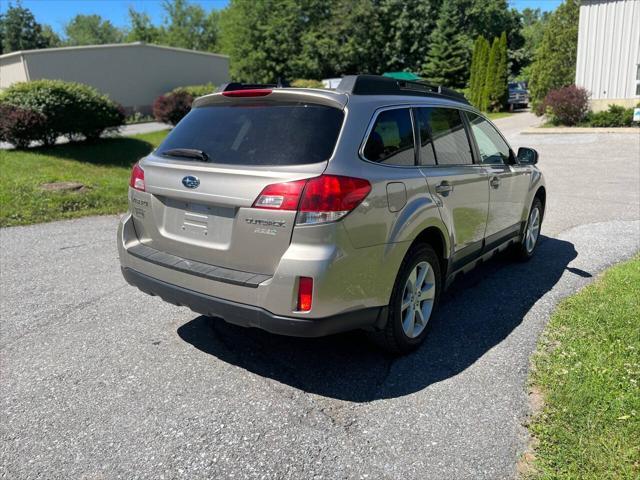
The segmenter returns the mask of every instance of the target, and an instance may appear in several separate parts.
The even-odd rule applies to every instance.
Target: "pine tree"
[[[489,102],[489,109],[492,111],[499,111],[507,106],[508,94],[508,57],[506,33],[504,31],[499,39],[496,60],[496,68],[495,75]]]
[[[477,83],[478,57],[481,41],[481,37],[478,37],[474,43],[474,46],[472,54],[472,59],[470,69],[470,76],[468,86],[468,99],[472,104],[476,104],[474,96]]]
[[[491,101],[494,88],[500,55],[499,52],[499,38],[494,38],[488,57],[485,79],[480,102],[479,102],[481,110],[486,111],[491,107]]]
[[[487,41],[483,36],[479,36],[476,40],[473,51],[471,69],[471,75],[469,83],[469,99],[472,104],[479,107],[485,82],[486,72],[486,66],[488,59],[488,54],[489,46]]]
[[[469,52],[466,37],[462,32],[462,17],[454,0],[444,0],[439,13],[435,28],[430,38],[431,42],[429,54],[423,66],[423,75],[434,84],[463,88],[466,82],[468,73],[467,65]]]

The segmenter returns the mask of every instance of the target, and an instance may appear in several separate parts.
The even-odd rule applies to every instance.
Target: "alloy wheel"
[[[435,273],[431,265],[426,261],[422,261],[415,266],[408,278],[405,284],[402,297],[401,311],[402,325],[403,330],[406,336],[410,338],[415,338],[419,336],[426,327],[432,312],[436,290]]]
[[[539,235],[540,227],[540,212],[537,207],[532,209],[529,218],[525,235],[525,247],[528,253],[532,252],[536,244]]]

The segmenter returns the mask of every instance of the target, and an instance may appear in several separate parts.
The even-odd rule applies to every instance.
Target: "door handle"
[[[435,187],[436,194],[437,193],[441,195],[446,196],[451,192],[452,192],[454,187],[447,182],[445,180]]]
[[[499,188],[500,184],[500,179],[497,177],[493,177],[490,182],[491,187],[495,189]]]

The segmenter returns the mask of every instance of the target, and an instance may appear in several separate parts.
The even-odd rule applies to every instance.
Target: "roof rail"
[[[447,87],[431,85],[425,82],[399,80],[387,77],[372,75],[352,75],[343,77],[336,90],[343,93],[348,93],[356,95],[404,95],[421,96],[446,97],[466,104],[470,104],[464,95]]]
[[[242,90],[267,89],[280,88],[288,87],[289,86],[288,82],[279,80],[278,83],[269,84],[249,83],[232,82],[223,84],[222,83],[215,92],[219,93],[227,91]]]

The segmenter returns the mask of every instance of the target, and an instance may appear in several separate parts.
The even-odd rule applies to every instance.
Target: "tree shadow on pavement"
[[[271,378],[304,391],[342,400],[361,402],[407,395],[462,372],[510,334],[520,323],[533,304],[555,285],[577,254],[570,242],[542,236],[536,254],[528,263],[515,263],[502,254],[456,281],[443,296],[438,314],[433,319],[432,329],[422,347],[405,357],[395,358],[382,352],[364,338],[363,332],[354,332],[317,339],[296,338],[273,335],[263,331],[234,326],[221,320],[200,316],[180,327],[177,332],[182,339],[202,351],[258,375]],[[588,272],[580,271],[580,276],[591,276]]]

